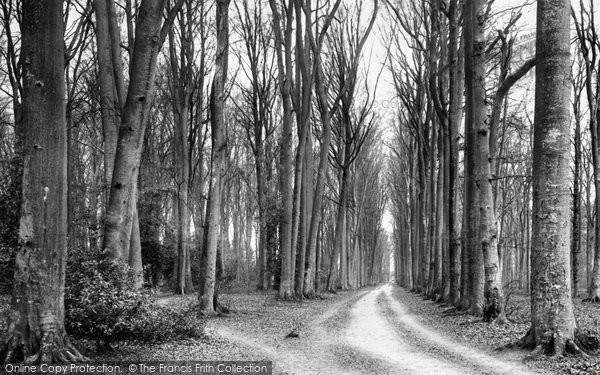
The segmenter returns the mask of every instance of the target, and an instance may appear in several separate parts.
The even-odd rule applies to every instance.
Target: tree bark
[[[0,340],[0,358],[3,363],[25,361],[34,363],[45,362],[74,362],[86,359],[70,343],[64,327],[64,303],[67,236],[67,156],[66,138],[65,98],[63,5],[61,1],[42,2],[30,0],[23,0],[22,5],[22,23],[23,91],[22,134],[23,176],[18,251],[16,255],[12,299],[8,317],[6,331]]]
[[[217,249],[219,237],[220,215],[222,195],[221,191],[227,153],[227,145],[225,137],[224,111],[225,91],[225,84],[227,76],[227,72],[229,41],[229,22],[228,11],[230,0],[218,0],[216,10],[217,34],[217,46],[214,77],[212,87],[210,108],[211,112],[212,165],[209,192],[209,203],[206,222],[208,228],[202,266],[202,287],[199,292],[200,308],[202,312],[208,315],[215,314],[218,307],[214,304],[217,264]]]
[[[484,288],[485,304],[483,308],[484,321],[505,321],[502,277],[498,255],[498,226],[494,206],[494,196],[492,186],[492,178],[490,164],[490,131],[487,119],[486,92],[486,61],[485,52],[486,44],[484,35],[485,25],[485,0],[475,0],[470,3],[471,8],[465,21],[472,29],[469,39],[470,47],[471,72],[472,78],[470,82],[469,101],[472,125],[477,134],[474,143],[474,171],[479,199],[479,242],[483,256],[485,281]],[[480,251],[478,246],[475,251]]]
[[[536,45],[537,57],[533,162],[533,223],[531,257],[531,328],[520,344],[534,349],[534,353],[548,353],[554,355],[580,352],[577,329],[571,297],[571,286],[569,252],[570,222],[570,109],[570,47],[569,12],[570,4],[568,0],[552,1],[538,0]]]
[[[462,110],[464,83],[464,56],[459,35],[459,23],[458,0],[451,0],[449,7],[449,44],[448,48],[449,70],[449,88],[450,94],[448,136],[446,141],[449,152],[448,159],[448,205],[447,209],[449,241],[449,292],[448,299],[450,303],[457,306],[463,297],[460,289],[461,271],[460,255],[461,257],[460,222],[458,206],[459,178],[459,151],[460,129],[463,115]]]
[[[292,61],[291,57],[292,39],[291,41],[293,14],[292,0],[289,0],[286,9],[285,38],[282,33],[281,16],[275,0],[269,0],[273,16],[278,72],[278,79],[282,100],[283,115],[282,120],[282,131],[280,161],[280,183],[281,187],[282,211],[280,223],[280,246],[281,266],[279,292],[279,297],[283,299],[292,299],[292,279],[291,261],[292,253],[292,212],[293,208],[292,175],[292,154],[293,126],[291,94],[292,78]]]
[[[468,254],[469,262],[469,278],[468,282],[469,304],[469,313],[480,317],[483,313],[484,303],[484,269],[483,254],[480,247],[479,221],[480,217],[478,202],[480,202],[479,191],[476,183],[477,143],[477,113],[479,104],[475,101],[477,97],[477,79],[476,74],[477,62],[474,58],[476,52],[475,48],[480,41],[477,37],[476,25],[478,14],[476,13],[472,2],[465,2],[464,7],[465,24],[464,28],[465,48],[465,77],[466,99],[466,108],[465,183],[465,198],[463,211],[465,216],[465,250]]]
[[[193,70],[194,58],[193,53],[194,49],[192,31],[194,25],[192,4],[188,0],[185,11],[180,12],[178,26],[179,43],[176,42],[174,28],[169,29],[169,51],[171,74],[170,90],[172,97],[172,103],[174,118],[173,146],[174,182],[177,199],[176,203],[178,207],[176,220],[177,234],[177,255],[176,284],[175,293],[182,294],[194,293],[194,289],[191,278],[190,265],[190,203],[189,199],[190,183],[190,165],[189,122],[190,100],[192,93]]]
[[[155,91],[154,84],[156,72],[156,64],[158,53],[166,36],[166,32],[172,23],[174,15],[180,8],[183,0],[178,1],[163,24],[164,2],[159,0],[145,0],[141,2],[138,14],[130,73],[130,82],[126,100],[120,124],[109,198],[105,218],[105,224],[103,248],[107,259],[114,261],[124,258],[125,253],[128,249],[134,210],[134,206],[131,202],[135,197],[135,191],[145,130]],[[121,233],[127,233],[126,239]]]
[[[580,275],[579,258],[581,251],[582,222],[581,213],[581,163],[582,159],[581,130],[581,115],[579,103],[580,96],[576,96],[573,104],[574,110],[575,123],[574,146],[575,150],[574,157],[574,175],[573,190],[572,223],[571,257],[572,271],[572,287],[573,297],[577,297],[579,293],[579,281]]]

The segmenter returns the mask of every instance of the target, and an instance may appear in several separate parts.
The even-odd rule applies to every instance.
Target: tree
[[[570,82],[571,68],[570,59],[569,0],[555,1],[539,0],[537,12],[536,48],[537,54],[533,164],[533,222],[531,256],[531,329],[519,343],[525,347],[534,348],[534,354],[548,353],[554,355],[577,354],[587,347],[586,338],[578,331],[571,298],[570,260],[569,254],[571,222],[570,170]]]
[[[461,276],[460,259],[461,252],[460,229],[460,221],[458,207],[459,179],[459,149],[460,127],[463,116],[462,110],[464,83],[464,63],[463,48],[459,44],[460,37],[459,32],[459,13],[460,8],[458,0],[452,0],[449,4],[448,11],[449,33],[448,37],[449,93],[448,125],[445,130],[444,142],[447,153],[444,160],[447,164],[447,180],[448,186],[447,203],[447,215],[448,219],[447,230],[449,234],[448,271],[448,299],[451,304],[458,305],[464,296],[460,293],[460,280]]]
[[[130,81],[118,131],[118,138],[111,183],[110,193],[106,210],[104,238],[103,247],[107,258],[114,261],[123,258],[126,254],[125,250],[129,244],[128,237],[120,234],[124,231],[130,233],[126,228],[133,222],[135,214],[134,200],[136,196],[138,175],[145,131],[149,116],[155,92],[155,87],[154,83],[157,69],[157,57],[177,13],[183,4],[183,0],[179,0],[169,12],[167,18],[163,21],[165,2],[158,0],[143,0],[140,4],[136,23],[135,36],[130,65]]]
[[[190,203],[188,198],[190,189],[190,126],[189,122],[191,101],[193,90],[194,64],[194,37],[193,33],[195,29],[194,19],[200,18],[203,22],[203,6],[199,10],[188,0],[179,13],[177,19],[178,38],[175,37],[175,26],[169,30],[169,63],[171,70],[171,81],[170,88],[174,117],[173,158],[174,170],[174,181],[177,199],[177,261],[176,276],[177,284],[174,292],[181,294],[193,293],[194,289],[192,282],[190,260]]]
[[[465,224],[463,230],[465,241],[464,250],[468,256],[469,279],[462,282],[468,281],[469,307],[469,312],[480,317],[483,313],[484,299],[484,269],[483,254],[480,250],[478,239],[479,239],[479,192],[476,181],[476,163],[477,125],[485,122],[486,108],[484,103],[485,97],[485,61],[482,56],[484,45],[482,25],[477,24],[486,20],[482,13],[482,2],[477,0],[477,9],[472,2],[465,2],[464,7],[465,24],[464,28],[465,54],[465,102],[466,106],[465,131],[466,136],[465,153],[465,180],[463,218]]]
[[[120,29],[117,23],[117,17],[114,0],[99,0],[94,2],[94,9],[96,17],[96,33],[98,64],[98,79],[100,91],[100,105],[104,142],[104,181],[107,191],[105,202],[107,204],[111,185],[117,147],[119,126],[125,101],[124,75],[120,50],[121,46]],[[143,285],[143,272],[141,260],[141,244],[139,236],[139,222],[137,216],[137,175],[133,174],[131,177],[134,188],[126,203],[127,211],[119,231],[121,250],[119,254],[120,259],[129,263],[136,273],[136,287],[140,289]]]
[[[292,297],[292,267],[291,263],[292,251],[292,225],[293,195],[291,183],[292,177],[292,143],[293,129],[292,106],[292,60],[291,53],[293,24],[293,5],[291,0],[286,4],[286,18],[285,29],[282,29],[281,21],[282,17],[275,0],[268,0],[273,14],[273,20],[278,71],[278,81],[282,102],[282,135],[280,161],[281,212],[280,227],[280,246],[281,268],[279,292],[279,298],[288,299]]]
[[[4,363],[25,360],[32,362],[73,362],[85,359],[70,342],[64,327],[64,299],[67,233],[67,163],[64,68],[65,64],[63,15],[63,5],[61,1],[40,2],[33,0],[24,0],[22,5],[23,107],[22,117],[23,131],[23,175],[21,212],[19,232],[19,247],[16,260],[13,295],[6,332],[1,341],[0,354]]]
[[[229,41],[229,20],[228,11],[230,0],[218,0],[216,10],[217,36],[217,47],[215,69],[210,98],[212,153],[211,162],[211,172],[207,213],[207,225],[205,241],[206,245],[203,250],[202,263],[202,279],[199,293],[200,307],[201,311],[209,315],[214,314],[217,307],[215,290],[217,267],[217,249],[219,237],[220,216],[222,195],[221,190],[227,152],[227,142],[225,138],[224,104],[225,100],[225,84],[227,76],[227,72]]]

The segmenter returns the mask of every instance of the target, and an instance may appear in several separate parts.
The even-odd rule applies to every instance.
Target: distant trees
[[[492,7],[484,2],[452,2],[447,6],[437,1],[428,6],[387,4],[401,33],[392,36],[390,67],[399,104],[397,132],[391,147],[409,148],[409,153],[393,152],[391,166],[398,166],[405,177],[396,182],[406,187],[391,190],[399,197],[392,199],[397,233],[394,237],[399,257],[411,259],[399,262],[404,268],[410,264],[410,277],[401,278],[411,289],[424,293],[433,299],[450,302],[456,307],[489,320],[503,319],[503,291],[515,276],[512,268],[525,267],[525,249],[515,255],[506,242],[517,243],[516,232],[526,239],[529,217],[516,212],[505,192],[516,183],[527,182],[528,173],[514,172],[514,159],[520,158],[509,145],[513,139],[520,139],[527,130],[521,125],[525,119],[511,112],[509,91],[535,64],[535,59],[518,57],[514,38],[511,33],[522,11],[519,7],[506,14],[506,26],[495,34],[487,35],[486,26],[491,21]],[[523,191],[517,194],[523,202],[519,209],[527,207],[528,195]],[[464,99],[465,128],[461,129]],[[410,53],[403,52],[405,42],[410,48]],[[520,228],[514,228],[518,215]],[[401,235],[400,231],[409,231],[411,235]],[[399,141],[408,136],[411,142]],[[510,271],[508,277],[502,271]]]
[[[582,70],[581,76],[584,86],[581,90],[585,90],[587,101],[587,108],[589,112],[589,132],[591,139],[590,151],[592,158],[592,167],[594,179],[594,188],[596,192],[600,190],[600,148],[599,142],[600,130],[600,113],[596,99],[598,92],[598,86],[594,83],[598,75],[598,59],[597,55],[600,50],[598,46],[599,38],[596,31],[594,2],[589,2],[588,10],[581,1],[579,12],[571,8],[571,14],[574,20],[577,35],[579,56],[582,58],[579,62]],[[600,241],[596,240],[600,237],[600,220],[594,220],[594,245],[593,268],[591,274],[591,281],[588,292],[588,299],[593,302],[600,302]],[[600,199],[597,193],[593,204],[596,211],[600,208]],[[579,135],[579,141],[576,146],[577,151],[581,152],[581,136],[580,131],[575,136]],[[577,105],[581,106],[580,102],[581,96],[576,97]],[[576,120],[576,125],[581,122],[580,115]],[[579,200],[580,196],[574,197],[576,204]],[[579,160],[576,156],[576,166],[579,167]],[[574,267],[574,271],[578,271],[578,267]],[[578,237],[575,230],[574,238]],[[574,229],[578,229],[578,221],[577,224]],[[575,254],[578,247],[574,247]],[[574,186],[579,190],[579,185]]]

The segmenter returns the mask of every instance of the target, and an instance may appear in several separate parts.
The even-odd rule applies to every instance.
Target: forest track
[[[229,328],[226,321],[214,320],[209,324],[209,331],[215,334],[261,354],[274,363],[274,374],[449,374],[535,374],[522,363],[497,358],[481,350],[458,343],[440,333],[422,325],[417,318],[408,313],[406,307],[393,296],[398,287],[389,284],[364,292],[348,293],[317,316],[313,317],[297,330],[299,337],[286,339],[283,335],[276,337],[261,334],[259,329],[250,335]]]

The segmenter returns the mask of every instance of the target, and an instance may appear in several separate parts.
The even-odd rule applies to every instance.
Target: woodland
[[[498,329],[524,329],[499,341],[487,365],[469,357],[468,342],[460,354],[473,366],[439,355],[449,373],[478,373],[493,365],[498,374],[535,370],[539,360],[585,361],[580,373],[599,371],[600,289],[600,202],[596,193],[600,187],[600,42],[593,0],[429,0],[0,0],[0,289],[5,317],[0,338],[0,359],[4,363],[77,363],[99,358],[114,360],[123,344],[147,349],[182,340],[221,353],[275,361],[276,372],[309,373],[322,365],[329,373],[348,373],[352,358],[335,368],[324,353],[339,353],[341,344],[360,348],[367,359],[359,373],[430,373],[431,368],[401,368],[397,361],[428,363],[423,347],[410,357],[399,329],[412,330],[434,345],[451,346],[430,331],[444,331],[432,317],[450,326],[457,318],[491,338]],[[523,368],[502,356],[510,350],[534,360]],[[297,359],[300,344],[321,358],[312,364]],[[375,351],[362,346],[380,328],[382,337]],[[318,337],[341,337],[329,348]],[[173,357],[145,353],[145,360]],[[460,342],[460,333],[445,332]]]

